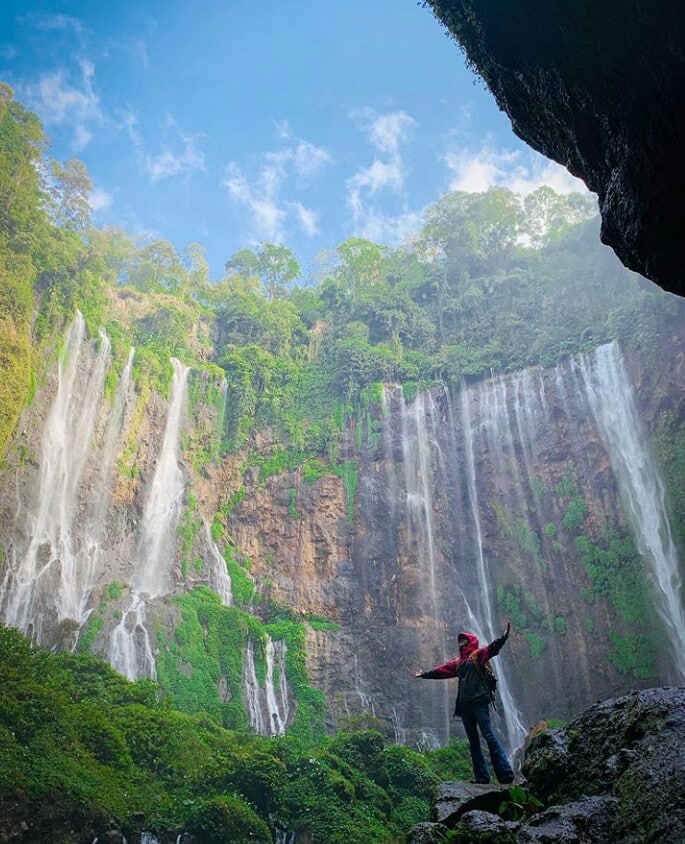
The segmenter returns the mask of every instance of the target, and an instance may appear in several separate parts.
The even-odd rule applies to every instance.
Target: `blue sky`
[[[513,135],[508,119],[498,111],[492,96],[466,66],[463,55],[430,12],[412,0],[229,0],[222,2],[49,2],[5,0],[0,16],[0,79],[13,86],[17,99],[40,116],[52,143],[50,155],[62,162],[74,155],[85,162],[95,185],[91,200],[98,225],[117,225],[143,237],[169,239],[180,251],[188,242],[204,243],[214,278],[219,276],[226,260],[236,251],[264,240],[292,247],[308,275],[319,253],[354,235],[395,246],[420,226],[423,209],[450,189],[485,191],[490,184],[504,184],[522,194],[546,182],[562,192],[585,189],[564,170],[531,151]]]

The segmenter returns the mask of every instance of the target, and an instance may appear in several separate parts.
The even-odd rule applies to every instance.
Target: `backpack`
[[[496,693],[497,679],[492,668],[488,660],[483,666],[477,658],[477,651],[471,655],[471,659],[486,687],[488,694],[490,704],[496,709],[495,697]]]

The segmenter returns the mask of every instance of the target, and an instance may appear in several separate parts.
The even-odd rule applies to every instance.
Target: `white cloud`
[[[248,174],[234,161],[227,166],[222,184],[236,204],[242,207],[249,213],[251,236],[254,240],[283,242],[288,223],[293,223],[309,237],[319,234],[318,213],[292,197],[293,190],[300,190],[312,183],[326,165],[332,161],[330,152],[305,140],[294,138],[287,122],[276,123],[277,137],[288,144],[277,150],[267,152],[255,158]]]
[[[304,232],[309,236],[313,236],[318,235],[320,231],[318,225],[318,214],[314,211],[307,208],[298,202],[293,202],[291,205]]]
[[[31,109],[37,112],[46,126],[71,126],[73,132],[72,147],[75,151],[80,151],[90,142],[92,135],[90,127],[102,124],[103,118],[99,98],[93,87],[95,71],[94,65],[88,60],[79,60],[80,76],[79,85],[72,85],[65,70],[61,69],[41,75],[37,82],[22,87],[21,92]]]
[[[251,213],[253,230],[258,238],[273,241],[281,241],[283,237],[283,224],[287,215],[285,211],[278,204],[274,195],[274,184],[271,171],[261,180],[259,184],[251,185],[234,162],[228,165],[222,185],[228,189],[229,194],[238,204],[243,206]]]
[[[379,150],[392,156],[399,155],[400,146],[408,140],[412,129],[417,125],[415,120],[403,111],[399,111],[374,117],[367,126],[367,133],[370,140]]]
[[[449,189],[468,192],[483,192],[493,185],[509,187],[516,194],[525,195],[532,192],[543,185],[550,185],[557,193],[588,192],[583,182],[569,174],[565,168],[533,151],[524,153],[505,149],[495,149],[489,144],[477,150],[463,148],[447,152],[443,159],[450,173]]]
[[[111,194],[100,188],[96,188],[91,191],[89,198],[89,204],[93,212],[108,211],[112,204],[113,198]]]
[[[188,177],[196,171],[206,172],[205,157],[204,153],[197,145],[197,138],[181,131],[173,118],[168,114],[162,128],[161,150],[155,154],[150,153],[139,129],[137,117],[131,112],[122,115],[122,126],[127,132],[135,150],[139,169],[151,184],[174,177]]]
[[[387,243],[397,243],[420,221],[420,214],[407,208],[404,194],[405,182],[408,170],[404,160],[403,149],[410,141],[417,122],[404,111],[393,112],[378,115],[368,109],[352,115],[369,142],[383,157],[375,157],[370,164],[357,170],[346,182],[346,203],[351,213],[356,235]],[[388,212],[377,207],[380,202],[388,199],[388,193],[395,204],[399,201],[402,207],[399,211]]]
[[[84,27],[80,20],[72,16],[61,14],[38,14],[31,17],[38,29],[49,30],[73,30],[77,35],[81,35],[84,31]]]
[[[357,235],[377,243],[392,245],[398,245],[408,236],[418,231],[422,224],[423,212],[407,210],[396,215],[383,214],[374,209],[370,209],[358,223]]]

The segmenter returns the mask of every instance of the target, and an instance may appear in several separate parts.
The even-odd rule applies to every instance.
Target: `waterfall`
[[[433,476],[431,465],[431,444],[437,444],[434,420],[435,406],[430,393],[423,393],[416,397],[409,409],[405,406],[403,396],[401,402],[403,464],[405,475],[407,522],[410,543],[416,542],[420,563],[427,565],[427,579],[429,592],[430,608],[434,622],[438,623],[438,592],[436,584],[436,568],[431,483]]]
[[[175,558],[177,528],[181,511],[184,491],[184,478],[178,463],[180,433],[189,369],[174,358],[172,387],[163,439],[142,519],[137,558],[134,564],[132,602],[112,634],[110,642],[110,662],[115,669],[131,679],[156,676],[154,657],[145,623],[146,608],[145,601],[169,593],[171,586],[171,574]]]
[[[289,714],[288,695],[285,668],[286,643],[282,640],[278,640],[275,644],[269,635],[267,636],[266,651],[266,678],[265,683],[266,705],[270,720],[270,735],[284,735]],[[274,683],[274,659],[277,660],[279,683],[279,691],[276,695]]]
[[[683,612],[683,592],[676,551],[666,512],[664,487],[656,465],[649,454],[639,422],[631,383],[625,370],[618,346],[616,342],[598,348],[593,354],[582,357],[578,364],[591,408],[610,456],[612,467],[619,482],[620,494],[633,529],[638,548],[652,571],[658,609],[667,629],[680,682],[685,682],[685,616]]]
[[[209,573],[209,585],[220,597],[223,605],[228,606],[232,604],[232,585],[230,577],[228,573],[226,561],[217,546],[211,534],[211,530],[206,520],[203,515],[202,519],[206,540],[206,545],[209,551],[211,565]]]
[[[119,436],[121,432],[125,407],[130,388],[132,367],[135,351],[132,346],[120,377],[112,408],[107,425],[102,452],[96,468],[98,473],[93,484],[83,531],[83,551],[80,564],[81,584],[81,593],[78,619],[82,627],[90,612],[86,606],[92,589],[97,583],[101,575],[101,542],[105,529],[114,464]]]
[[[156,679],[156,672],[155,661],[149,637],[145,623],[145,604],[142,598],[137,594],[133,592],[131,602],[118,624],[112,632],[110,646],[110,663],[115,670],[130,680],[135,680],[145,677]]]
[[[289,704],[285,665],[286,645],[282,639],[275,642],[267,635],[265,646],[266,673],[264,687],[260,686],[256,673],[254,654],[254,645],[252,639],[248,639],[246,650],[243,677],[249,725],[257,734],[271,736],[284,734],[289,716]],[[274,667],[278,668],[278,691],[276,691],[274,676]]]
[[[248,639],[245,655],[243,676],[248,719],[251,728],[259,735],[268,735],[261,707],[260,696],[260,690],[255,668],[254,653],[254,647],[252,639]]]
[[[470,402],[471,396],[465,388],[461,391],[461,418],[466,464],[465,470],[468,493],[468,499],[476,535],[476,565],[479,587],[480,618],[476,618],[470,610],[469,615],[472,628],[482,643],[488,643],[503,632],[495,629],[493,601],[495,590],[490,577],[483,547],[483,539],[476,479],[474,448],[474,437],[470,411]],[[498,690],[502,703],[509,751],[522,746],[528,732],[522,715],[516,704],[511,688],[506,658],[497,664]],[[449,416],[453,421],[453,412]]]
[[[154,597],[167,594],[171,587],[170,577],[175,558],[176,532],[182,507],[184,488],[183,474],[178,462],[178,452],[180,444],[180,429],[184,407],[189,368],[172,358],[173,376],[170,401],[163,440],[151,486],[143,515],[138,554],[133,575],[133,584],[136,591]]]
[[[78,310],[67,332],[58,365],[58,387],[45,424],[40,458],[38,489],[35,501],[21,502],[15,520],[17,537],[0,591],[0,605],[4,622],[29,633],[37,642],[42,642],[44,622],[52,610],[57,621],[80,618],[84,590],[88,588],[81,579],[73,528],[77,513],[78,494],[93,434],[109,359],[110,343],[104,331],[100,330],[100,348],[96,357],[85,343],[85,322]]]
[[[423,571],[419,594],[424,603],[418,611],[430,617],[430,623],[437,640],[439,650],[434,656],[435,662],[447,659],[448,649],[437,584],[436,570],[437,566],[433,518],[434,508],[432,490],[434,479],[434,462],[441,462],[437,432],[439,422],[436,417],[436,406],[430,393],[420,393],[408,408],[400,390],[401,447],[406,499],[406,524],[409,552]],[[440,699],[443,716],[442,733],[444,742],[448,739],[450,732],[450,688],[444,683],[431,690],[431,694]]]

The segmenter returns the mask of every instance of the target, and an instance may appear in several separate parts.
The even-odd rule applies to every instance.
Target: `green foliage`
[[[545,639],[538,634],[527,629],[523,634],[530,649],[530,654],[533,659],[538,659],[544,652],[547,648],[547,643]]]
[[[567,463],[567,470],[565,476],[558,483],[555,488],[557,496],[561,498],[568,498],[574,494],[577,489],[577,481],[575,463],[571,460]]]
[[[237,558],[235,549],[228,544],[223,551],[223,555],[226,560],[231,583],[233,599],[236,605],[242,607],[248,607],[253,600],[255,593],[255,584],[253,580],[247,573],[249,569],[249,561],[242,557]]]
[[[584,598],[590,603],[606,601],[611,609],[617,629],[609,631],[614,649],[610,654],[610,659],[622,672],[641,678],[655,675],[654,654],[655,643],[662,640],[663,634],[651,609],[648,586],[646,582],[641,558],[631,537],[620,537],[612,528],[604,528],[598,545],[583,534],[576,539],[576,546],[592,585],[583,591]]]
[[[585,520],[587,518],[588,508],[586,501],[582,496],[575,496],[570,501],[562,520],[564,527],[570,532],[575,532]]]
[[[543,803],[538,799],[532,795],[521,785],[516,785],[509,788],[506,793],[506,798],[499,807],[498,814],[507,820],[520,821],[540,811],[543,807]]]
[[[230,795],[222,795],[196,801],[186,816],[186,823],[189,831],[207,844],[224,844],[227,840],[238,844],[271,843],[272,839],[268,826],[241,798]]]
[[[565,635],[567,631],[567,626],[565,618],[562,616],[554,616],[554,628],[556,632],[560,635]]]

